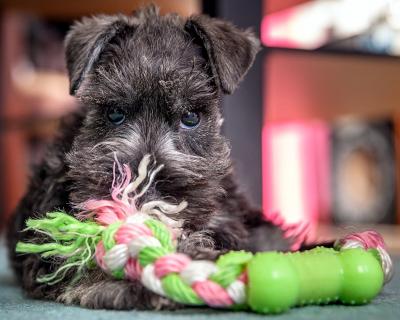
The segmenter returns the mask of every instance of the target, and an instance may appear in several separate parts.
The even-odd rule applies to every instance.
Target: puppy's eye
[[[123,110],[119,108],[110,108],[107,113],[107,117],[110,122],[115,125],[120,125],[124,122],[125,118],[125,114]]]
[[[181,120],[181,127],[188,129],[191,129],[195,127],[199,124],[200,120],[200,116],[199,113],[195,112],[186,112],[182,115]]]

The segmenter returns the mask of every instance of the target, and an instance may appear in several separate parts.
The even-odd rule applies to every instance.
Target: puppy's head
[[[201,225],[213,211],[213,200],[224,191],[221,181],[230,173],[229,146],[220,133],[221,120],[220,99],[221,93],[232,93],[252,63],[259,46],[258,42],[250,32],[239,30],[229,23],[203,16],[194,16],[186,20],[175,15],[159,16],[155,8],[151,7],[131,15],[99,16],[88,18],[74,24],[66,39],[66,58],[70,81],[71,94],[79,99],[85,110],[85,117],[81,128],[68,155],[69,177],[72,181],[71,200],[75,204],[94,197],[107,197],[112,183],[112,171],[115,154],[120,163],[127,163],[135,173],[138,165],[144,154],[151,154],[156,163],[165,165],[146,197],[177,201],[186,200],[190,206],[182,213],[185,221],[193,225]]]

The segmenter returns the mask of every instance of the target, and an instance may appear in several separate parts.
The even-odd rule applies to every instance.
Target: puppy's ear
[[[199,44],[205,49],[208,61],[210,64],[212,73],[216,78],[217,83],[224,93],[230,94],[234,91],[252,64],[260,47],[259,41],[251,31],[247,30],[240,30],[228,22],[203,15],[191,16],[185,24],[185,29],[195,40]]]
[[[118,16],[110,16],[101,15],[88,18],[84,18],[80,21],[75,23],[71,28],[66,37],[64,45],[65,45],[66,62],[70,81],[70,94],[75,95],[85,77],[92,69],[106,45],[114,38],[125,24],[120,20]]]

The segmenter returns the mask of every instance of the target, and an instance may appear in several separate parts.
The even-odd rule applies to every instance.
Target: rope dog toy
[[[269,252],[253,254],[242,251],[233,251],[219,257],[218,261],[193,260],[187,255],[176,252],[176,238],[180,225],[169,216],[186,208],[186,202],[175,205],[162,201],[150,201],[137,208],[137,201],[148,189],[162,165],[148,171],[149,158],[147,155],[140,163],[137,177],[132,183],[129,168],[116,162],[116,166],[122,174],[113,183],[112,200],[90,200],[83,204],[81,218],[88,218],[83,221],[63,212],[48,212],[45,219],[27,219],[27,229],[47,234],[53,242],[39,244],[18,242],[16,251],[20,253],[36,253],[45,258],[55,257],[62,258],[63,263],[55,272],[39,277],[37,281],[51,285],[62,280],[73,269],[77,278],[84,276],[84,271],[97,266],[115,278],[139,281],[149,290],[180,303],[190,305],[207,305],[212,307],[242,309],[247,308],[260,313],[280,313],[294,306],[340,302],[346,304],[366,304],[379,293],[384,283],[390,280],[393,268],[380,235],[372,231],[351,235],[337,242],[336,249],[319,247],[308,251],[291,253]],[[138,187],[147,181],[139,193]]]

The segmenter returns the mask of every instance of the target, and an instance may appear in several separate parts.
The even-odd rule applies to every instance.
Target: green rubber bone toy
[[[117,185],[113,185],[112,200],[89,200],[83,205],[86,219],[78,219],[63,212],[51,212],[41,219],[28,219],[26,229],[46,234],[49,238],[49,243],[18,243],[16,250],[20,253],[40,254],[44,259],[54,257],[62,258],[62,262],[56,272],[39,277],[37,281],[51,285],[75,273],[75,278],[88,276],[87,270],[98,267],[114,278],[140,281],[149,290],[179,303],[195,306],[206,305],[220,308],[249,309],[259,313],[280,313],[292,307],[314,304],[320,305],[335,302],[352,305],[368,303],[381,291],[383,284],[389,281],[393,272],[392,262],[384,247],[382,237],[374,231],[352,234],[337,242],[335,249],[318,247],[309,251],[288,253],[268,252],[253,254],[242,251],[232,251],[220,256],[217,261],[193,260],[187,255],[176,252],[176,225],[162,218],[185,209],[186,202],[175,205],[162,201],[150,201],[136,208],[136,199],[146,191],[155,176],[146,170],[150,159],[145,157],[139,165],[138,176],[130,183],[130,174],[128,166],[119,166],[120,170],[125,172]],[[150,180],[138,192],[138,188],[146,179]],[[161,170],[159,166],[154,171]]]

